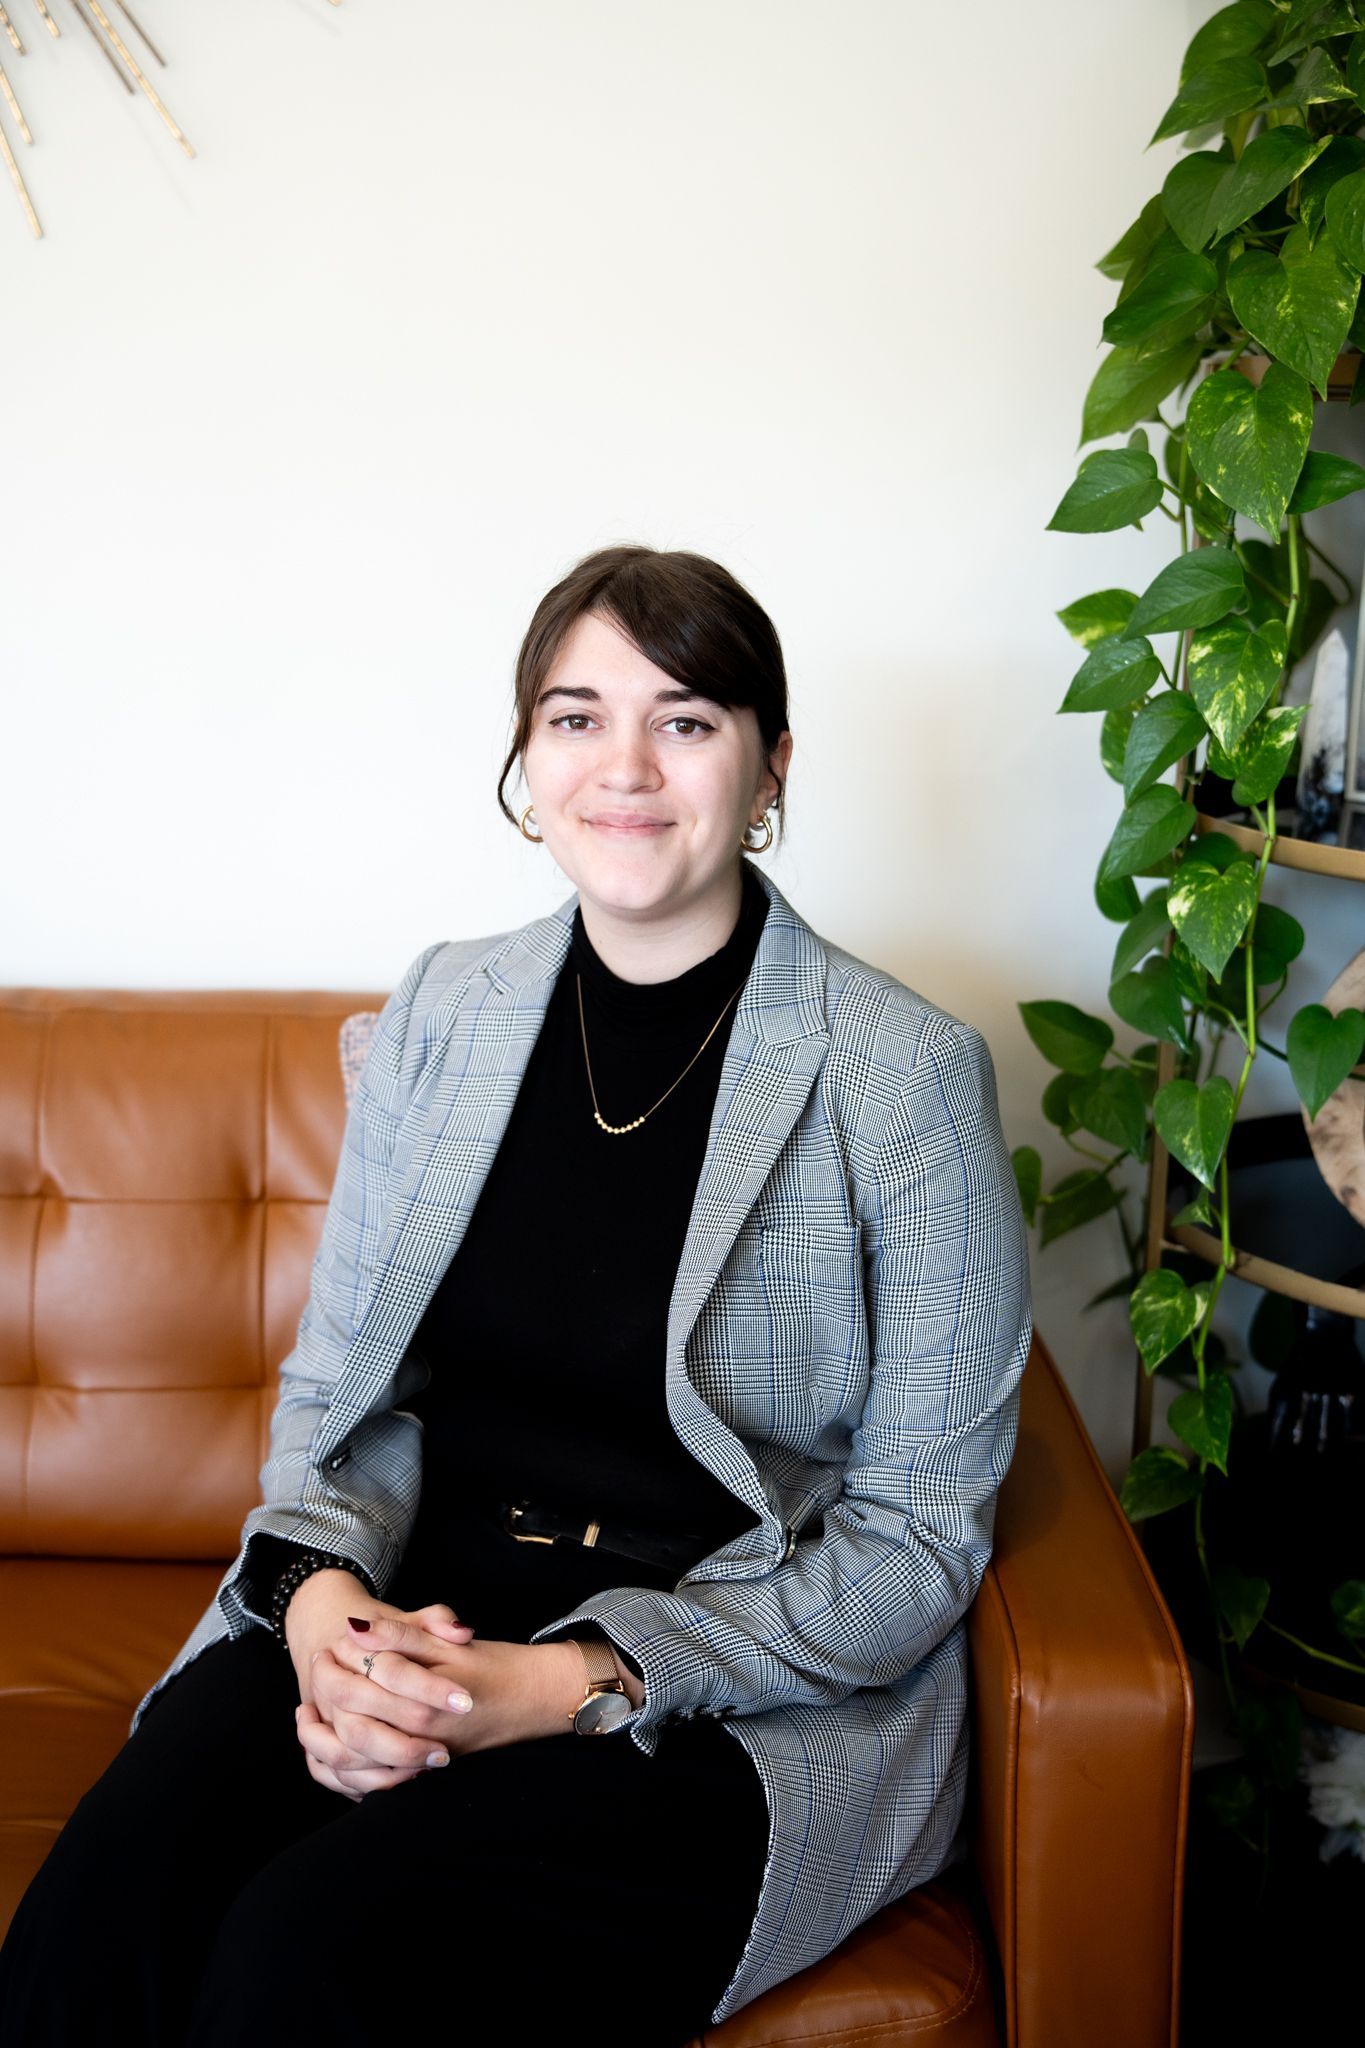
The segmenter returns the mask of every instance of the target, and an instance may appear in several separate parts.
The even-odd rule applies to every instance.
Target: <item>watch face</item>
[[[632,1711],[630,1699],[624,1693],[608,1690],[595,1693],[581,1704],[574,1717],[574,1730],[581,1735],[611,1732],[622,1724]]]

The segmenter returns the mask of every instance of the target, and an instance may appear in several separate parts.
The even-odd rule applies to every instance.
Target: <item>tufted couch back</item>
[[[337,1041],[345,1017],[383,1002],[371,994],[8,990],[0,999],[0,1552],[17,1555],[225,1560],[236,1552],[243,1515],[258,1497],[279,1364],[293,1346],[335,1170],[346,1109]]]

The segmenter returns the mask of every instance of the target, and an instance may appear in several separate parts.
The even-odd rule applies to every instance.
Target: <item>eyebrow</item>
[[[539,701],[543,704],[553,697],[560,696],[584,701],[601,702],[600,693],[592,686],[568,686],[563,684],[552,686],[544,691]],[[656,691],[653,702],[657,703],[698,701],[715,704],[717,709],[725,709],[699,691],[683,686]]]

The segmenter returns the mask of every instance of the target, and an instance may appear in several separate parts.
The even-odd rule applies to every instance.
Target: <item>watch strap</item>
[[[601,1639],[587,1637],[568,1639],[574,1641],[584,1664],[585,1686],[583,1697],[567,1717],[572,1725],[577,1726],[577,1716],[582,1706],[596,1694],[609,1691],[625,1694],[626,1689],[618,1671],[612,1649],[609,1643]]]

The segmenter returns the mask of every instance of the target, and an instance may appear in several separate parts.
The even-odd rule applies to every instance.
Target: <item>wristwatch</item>
[[[610,1645],[604,1641],[573,1639],[584,1661],[586,1684],[583,1699],[568,1716],[575,1732],[581,1735],[605,1734],[618,1729],[632,1710],[632,1704],[619,1675]]]

